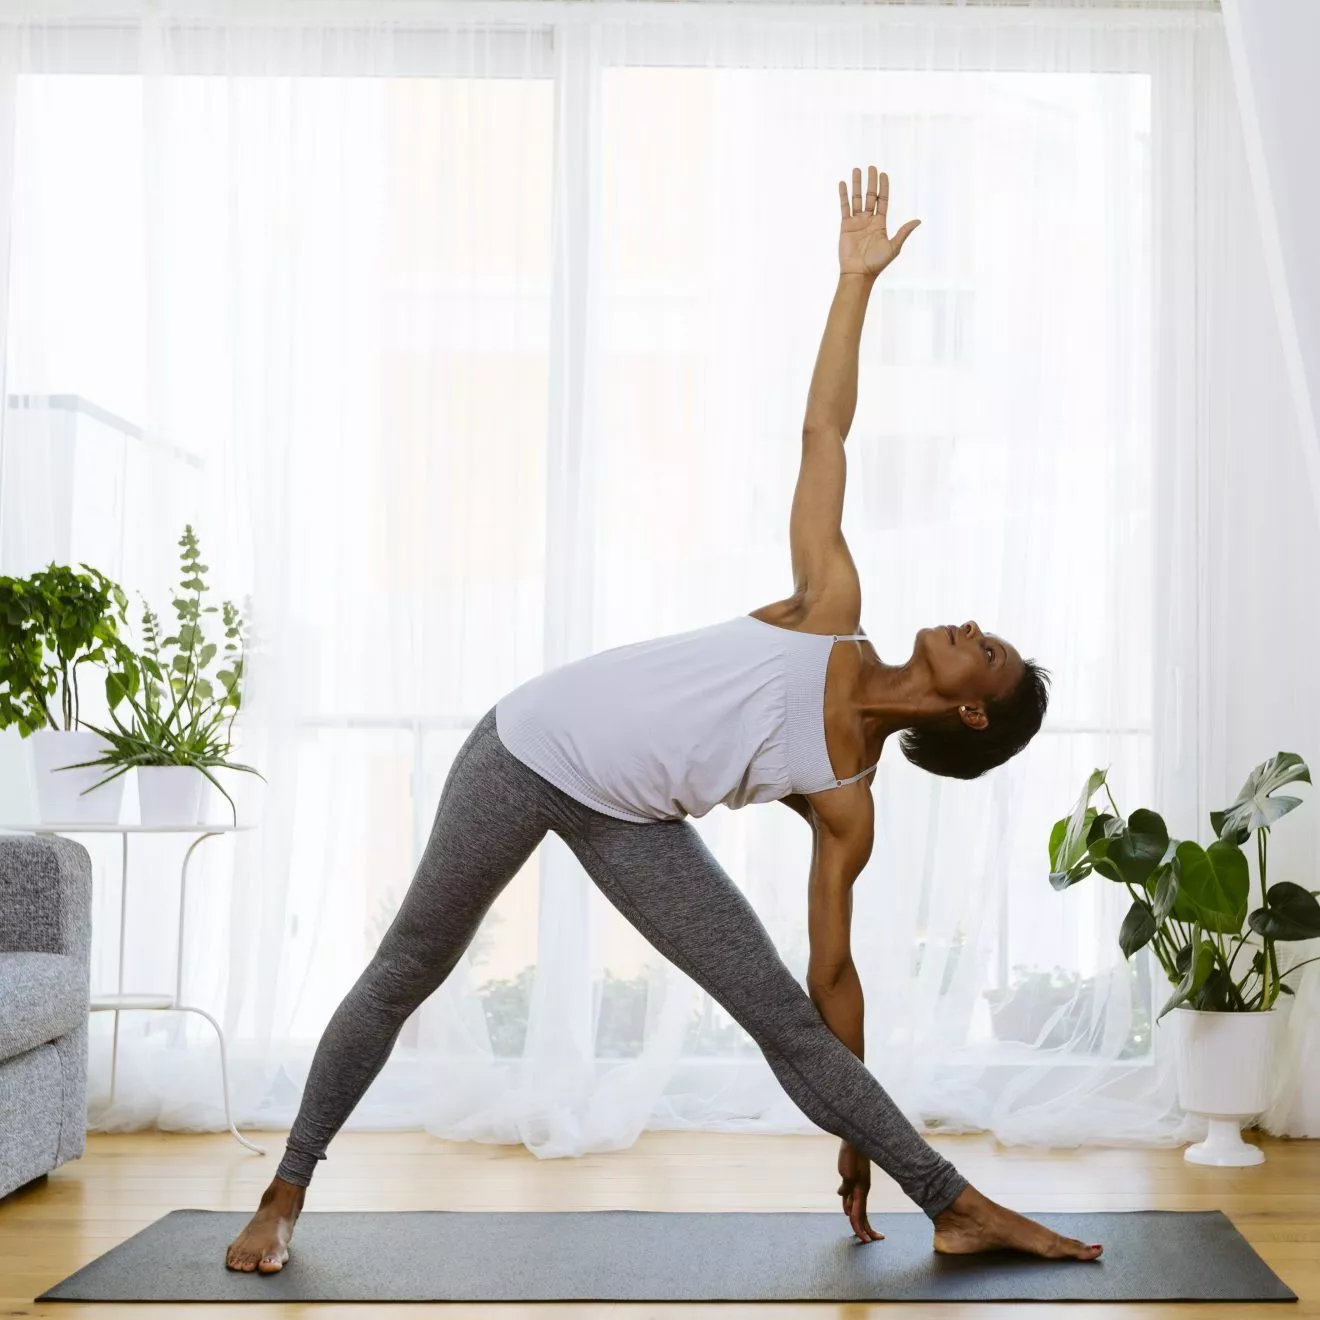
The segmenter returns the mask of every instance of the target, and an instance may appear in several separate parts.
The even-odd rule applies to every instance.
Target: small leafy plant
[[[1181,1005],[1211,1011],[1268,1011],[1280,995],[1294,993],[1284,979],[1316,958],[1279,972],[1276,943],[1320,937],[1320,906],[1314,892],[1288,881],[1267,884],[1268,833],[1278,819],[1302,803],[1299,798],[1276,794],[1286,783],[1311,780],[1306,764],[1296,754],[1280,752],[1252,770],[1236,801],[1226,811],[1210,813],[1216,837],[1205,849],[1193,841],[1171,839],[1161,816],[1143,807],[1124,818],[1110,792],[1106,771],[1096,769],[1089,777],[1070,816],[1055,823],[1050,836],[1051,885],[1061,892],[1094,872],[1127,888],[1133,901],[1119,931],[1119,945],[1126,959],[1149,944],[1174,989],[1158,1017]],[[1242,845],[1256,832],[1261,905],[1249,913],[1250,873]],[[1092,797],[1103,787],[1113,812],[1091,806]],[[1249,964],[1239,968],[1238,957],[1253,939]]]
[[[199,543],[190,524],[180,537],[182,577],[173,605],[177,618],[175,633],[162,638],[159,617],[143,602],[143,650],[106,679],[114,729],[96,729],[109,744],[104,756],[82,765],[107,767],[110,771],[99,783],[105,783],[137,766],[190,766],[200,771],[229,802],[235,823],[237,818],[233,800],[211,771],[224,768],[262,776],[255,768],[229,760],[233,722],[241,706],[246,620],[233,602],[203,606],[208,566],[201,562]],[[207,640],[204,615],[220,613],[224,641]],[[128,726],[113,711],[120,702],[126,702],[133,713]]]
[[[133,657],[120,632],[120,624],[126,625],[127,598],[121,587],[96,569],[81,562],[82,572],[53,563],[26,578],[0,577],[0,729],[16,725],[22,739],[43,728],[72,731],[81,726],[78,669],[86,663],[101,664],[107,671],[106,695],[111,709],[120,701],[129,682],[124,667]],[[50,707],[51,698],[57,699],[58,715]]]

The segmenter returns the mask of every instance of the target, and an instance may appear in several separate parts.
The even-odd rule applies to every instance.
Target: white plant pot
[[[1175,1032],[1175,1054],[1179,1102],[1185,1111],[1206,1116],[1210,1125],[1206,1140],[1186,1148],[1185,1159],[1193,1163],[1232,1167],[1258,1164],[1266,1159],[1260,1148],[1241,1141],[1241,1124],[1263,1112],[1270,1103],[1278,1012],[1272,1009],[1266,1012],[1208,1012],[1179,1007],[1170,1016]]]
[[[41,824],[118,824],[126,775],[120,774],[112,781],[99,787],[93,787],[116,767],[101,766],[70,770],[57,768],[97,759],[109,746],[100,734],[86,730],[62,731],[46,728],[34,731],[30,736],[38,811]]]
[[[151,826],[173,826],[197,824],[204,778],[200,771],[190,766],[139,766],[136,771],[138,784],[140,823]]]

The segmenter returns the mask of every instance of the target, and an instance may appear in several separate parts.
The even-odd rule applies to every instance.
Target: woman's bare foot
[[[247,1272],[273,1273],[281,1270],[288,1259],[288,1245],[305,1197],[305,1189],[286,1182],[276,1177],[263,1194],[258,1209],[251,1220],[226,1251],[226,1266],[231,1269]]]
[[[967,1254],[996,1249],[1016,1250],[1043,1257],[1093,1260],[1099,1257],[1103,1248],[1098,1244],[1088,1245],[1074,1239],[1066,1238],[1042,1225],[993,1202],[969,1186],[962,1191],[949,1208],[934,1217],[934,1250],[946,1254]]]

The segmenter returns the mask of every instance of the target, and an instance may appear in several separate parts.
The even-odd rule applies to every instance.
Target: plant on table
[[[231,760],[233,722],[241,706],[246,627],[243,613],[228,599],[219,606],[202,604],[207,588],[199,543],[190,524],[180,537],[182,578],[173,605],[177,619],[174,633],[162,638],[159,618],[144,601],[142,623],[144,650],[131,656],[123,674],[110,674],[107,688],[119,699],[112,702],[113,729],[97,729],[110,745],[103,757],[82,764],[103,766],[109,770],[102,783],[140,766],[183,766],[196,768],[228,800],[236,824],[236,805],[212,771],[222,768],[262,776],[254,767]],[[219,613],[223,634],[222,642],[207,640],[205,616]],[[128,726],[113,713],[120,700],[127,702],[133,715]]]
[[[88,662],[106,670],[106,696],[112,711],[132,684],[133,654],[119,631],[126,620],[127,597],[121,587],[96,569],[81,562],[82,573],[54,562],[25,578],[0,577],[0,729],[16,725],[22,739],[41,729],[70,732],[91,726],[82,721],[78,670]],[[51,710],[50,699],[55,698],[58,715]]]

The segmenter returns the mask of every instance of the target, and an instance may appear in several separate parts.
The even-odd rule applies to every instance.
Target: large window
[[[862,350],[845,528],[864,583],[864,626],[886,658],[905,658],[914,628],[994,608],[979,620],[1062,674],[1042,739],[996,793],[940,795],[901,767],[878,785],[883,851],[912,881],[878,875],[858,892],[859,950],[899,1004],[920,976],[1007,987],[1018,969],[1095,973],[1096,923],[1113,921],[1103,889],[1065,903],[1044,885],[1047,831],[1088,769],[1109,762],[1134,803],[1152,782],[1152,541],[1150,80],[1144,75],[668,67],[608,62],[595,97],[557,101],[554,76],[257,77],[36,74],[21,76],[8,387],[12,396],[78,396],[116,425],[80,436],[79,465],[122,454],[122,474],[94,535],[83,526],[76,553],[160,600],[185,520],[210,529],[226,591],[250,591],[261,571],[243,499],[263,436],[281,428],[287,623],[303,688],[290,937],[306,976],[286,1031],[310,1038],[386,927],[421,850],[443,779],[471,724],[496,697],[547,663],[547,611],[579,618],[578,649],[594,650],[744,612],[789,593],[787,523],[808,381],[837,271],[835,182],[854,163],[878,162],[893,179],[892,219],[924,218],[909,250],[875,290]],[[779,809],[707,816],[698,826],[748,891],[795,971],[806,969],[803,827]],[[471,957],[496,1055],[522,1051],[542,918],[536,857],[495,906]],[[654,951],[603,903],[592,1009],[601,1059],[640,1051]],[[684,1038],[692,1055],[744,1055],[750,1045],[718,1006],[698,995]],[[994,1023],[970,995],[949,1047],[989,1045]],[[994,910],[949,910],[970,869]],[[556,136],[556,113],[585,114],[591,134]],[[575,499],[575,530],[547,516]]]

